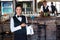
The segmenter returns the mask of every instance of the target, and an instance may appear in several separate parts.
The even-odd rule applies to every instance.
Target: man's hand
[[[24,23],[23,23],[19,26],[24,27],[27,25]]]

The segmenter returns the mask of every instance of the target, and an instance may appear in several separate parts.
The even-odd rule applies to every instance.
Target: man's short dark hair
[[[53,2],[50,3],[53,4]]]
[[[42,2],[46,2],[48,1],[44,1]]]
[[[22,10],[22,5],[20,4],[16,4],[16,7],[14,8],[21,7]]]

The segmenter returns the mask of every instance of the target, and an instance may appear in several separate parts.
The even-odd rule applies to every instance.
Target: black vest
[[[22,23],[26,23],[26,19],[25,16],[21,16],[22,17],[22,21],[21,22],[17,18],[16,16],[13,16],[13,20],[14,20],[14,27],[16,27],[22,24]],[[23,28],[14,32],[15,36],[17,33],[19,35],[23,34]],[[25,32],[24,33],[27,34],[25,33],[26,31],[24,28]],[[25,28],[25,27],[24,27]]]
[[[25,27],[21,28],[21,29],[14,32],[14,40],[27,40],[26,29],[26,27]],[[25,16],[20,16],[22,17],[22,21],[20,21],[15,17],[17,16],[13,16],[14,23],[14,27],[16,27],[22,24],[22,23],[26,23],[26,19]]]
[[[21,25],[22,23],[26,23],[26,19],[25,16],[19,16],[22,17],[22,21],[21,22],[15,17],[17,16],[13,16],[14,22],[14,27]]]
[[[45,7],[43,5],[43,10],[44,12],[48,12],[49,11],[48,7],[49,7],[48,5],[45,10]]]

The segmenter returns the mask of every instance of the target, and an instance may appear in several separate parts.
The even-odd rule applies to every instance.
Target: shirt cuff
[[[17,26],[15,29],[17,30],[21,29],[21,26]]]

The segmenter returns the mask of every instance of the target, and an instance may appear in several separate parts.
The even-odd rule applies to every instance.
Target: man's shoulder
[[[46,7],[49,7],[47,4]],[[40,6],[43,7],[43,6],[44,5]]]
[[[40,6],[43,7],[43,5]]]
[[[56,6],[52,5],[50,6],[54,7]]]

